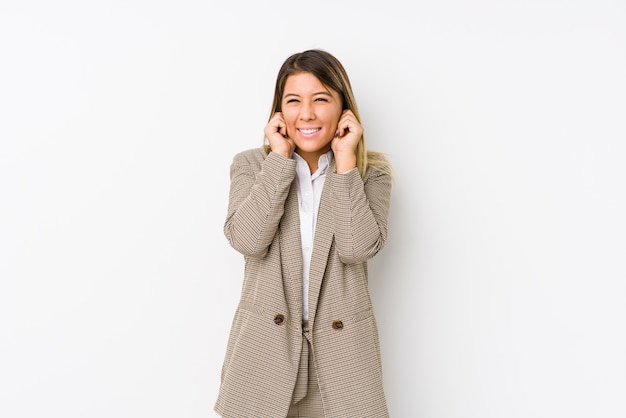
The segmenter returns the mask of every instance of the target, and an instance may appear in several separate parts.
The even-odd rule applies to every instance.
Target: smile
[[[298,129],[300,132],[307,135],[315,133],[321,130],[321,128],[314,128],[312,129]]]

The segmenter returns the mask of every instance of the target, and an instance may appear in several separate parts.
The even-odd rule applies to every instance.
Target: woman
[[[341,63],[329,53],[319,50],[309,50],[289,56],[278,73],[272,110],[265,132],[265,146],[236,154],[231,167],[230,201],[224,231],[231,245],[245,256],[245,272],[241,297],[233,322],[222,372],[221,388],[215,408],[222,417],[387,417],[377,330],[368,288],[367,261],[381,250],[386,240],[391,187],[391,167],[383,155],[366,150],[358,112],[348,77]]]

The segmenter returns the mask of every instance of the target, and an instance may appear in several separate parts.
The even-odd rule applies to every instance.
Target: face
[[[287,126],[287,134],[294,142],[296,146],[296,152],[302,156],[318,157],[330,149],[330,144],[335,135],[340,117],[342,113],[342,104],[338,93],[326,87],[311,73],[303,72],[291,75],[287,78],[282,99],[282,110],[283,118]]]

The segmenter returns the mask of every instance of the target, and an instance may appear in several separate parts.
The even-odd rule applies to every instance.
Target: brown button
[[[333,330],[334,329],[339,330],[343,329],[343,325],[342,321],[338,320],[334,320],[332,323]]]
[[[282,325],[284,322],[284,315],[280,314],[276,314],[274,318],[274,323],[278,325]]]

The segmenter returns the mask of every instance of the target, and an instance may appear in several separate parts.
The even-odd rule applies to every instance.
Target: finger
[[[338,129],[339,133],[339,137],[343,137],[352,129],[350,129],[352,124],[349,120],[343,119],[339,124]]]
[[[282,117],[278,116],[274,119],[273,124],[272,124],[276,132],[277,132],[284,136],[286,133],[286,125]]]
[[[355,125],[356,121],[352,112],[348,110],[344,110],[340,119],[338,126],[340,130],[341,130],[340,135],[341,136],[345,135],[346,131],[350,130]]]

